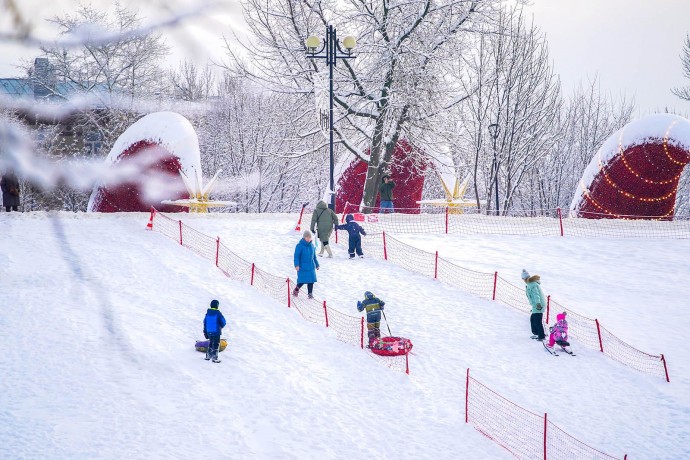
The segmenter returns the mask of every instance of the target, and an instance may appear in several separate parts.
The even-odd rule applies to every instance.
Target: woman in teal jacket
[[[521,277],[526,284],[526,295],[532,307],[530,321],[531,324],[532,338],[542,341],[545,339],[545,334],[543,324],[543,314],[546,308],[546,300],[540,285],[540,276],[538,275],[530,276],[528,272],[523,269]]]

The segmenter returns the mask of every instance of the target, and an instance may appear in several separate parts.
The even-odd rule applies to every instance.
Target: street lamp
[[[495,171],[495,195],[496,211],[496,215],[499,215],[499,208],[500,210],[499,199],[498,170],[497,155],[496,142],[500,131],[500,127],[497,123],[493,123],[488,126],[488,130],[490,135],[493,139],[493,151],[494,155],[492,167],[492,171]]]
[[[332,25],[328,25],[326,29],[326,37],[323,41],[316,36],[311,36],[306,39],[307,57],[311,59],[325,59],[329,69],[329,112],[328,116],[329,128],[330,168],[330,188],[331,192],[330,208],[335,210],[334,156],[334,127],[333,114],[334,102],[333,79],[333,69],[338,59],[351,59],[355,57],[351,54],[356,44],[356,39],[352,36],[348,36],[343,39],[341,47],[336,34],[336,30]],[[321,48],[317,50],[320,44]]]

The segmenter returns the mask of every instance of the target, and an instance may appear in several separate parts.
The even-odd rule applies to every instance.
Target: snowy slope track
[[[330,339],[332,332],[308,325],[295,314],[246,285],[230,280],[205,260],[141,229],[145,214],[10,213],[0,217],[0,275],[3,285],[0,295],[0,459],[111,459],[190,458],[369,459],[371,454],[371,422],[382,414],[394,414],[402,423],[388,424],[374,446],[378,456],[386,458],[510,458],[509,454],[465,424],[461,398],[443,397],[355,352],[349,345]],[[221,364],[209,364],[194,348],[194,341],[201,337],[201,322],[209,301],[218,298],[229,324],[224,336],[230,341]]]
[[[524,290],[516,286],[494,273],[484,273],[463,268],[440,256],[438,252],[428,252],[407,244],[383,232],[382,234],[370,235],[366,240],[367,253],[396,264],[411,271],[422,274],[472,293],[482,298],[500,302],[524,313],[530,312],[531,308],[525,298]],[[613,359],[636,370],[670,381],[666,360],[663,354],[654,355],[643,352],[621,340],[602,326],[599,321],[577,313],[553,300],[549,295],[544,319],[546,331],[550,321],[559,312],[567,311],[571,337],[589,348],[596,349]]]
[[[661,379],[652,379],[606,359],[600,359],[601,352],[583,347],[575,358],[549,356],[541,345],[529,339],[529,323],[523,314],[511,308],[498,308],[495,302],[478,298],[426,276],[419,275],[384,261],[374,259],[365,251],[365,259],[349,260],[342,245],[333,245],[334,259],[322,259],[315,293],[335,300],[339,306],[351,306],[353,312],[365,289],[386,300],[386,312],[393,334],[410,337],[415,345],[411,358],[411,382],[435,401],[430,407],[462,411],[466,370],[470,366],[475,377],[507,398],[537,414],[544,414],[573,436],[605,452],[631,454],[633,458],[673,459],[690,457],[690,431],[683,421],[690,412],[690,393],[687,368],[680,363],[685,349],[670,345],[673,336],[652,321],[633,320],[636,314],[684,318],[682,303],[666,303],[661,310],[631,310],[642,304],[632,301],[625,317],[603,314],[601,310],[583,310],[585,314],[621,326],[627,338],[650,348],[664,335],[664,348],[672,365],[672,386]],[[442,248],[444,254],[471,258],[474,263],[461,263],[483,272],[496,267],[504,271],[526,268],[544,275],[548,288],[556,274],[541,269],[539,248],[557,242],[570,248],[554,259],[554,268],[574,263],[589,282],[583,283],[575,268],[569,268],[567,280],[574,293],[591,290],[590,280],[597,276],[605,283],[605,274],[610,267],[588,253],[589,247],[580,240],[565,238],[480,237],[456,235],[396,235],[401,240],[433,240],[431,249]],[[217,235],[243,257],[275,273],[292,271],[292,252],[301,235],[294,231],[296,215],[211,214],[202,216],[186,215],[184,221],[207,234]],[[667,268],[648,258],[640,258],[640,269],[655,287],[664,285]],[[641,241],[620,239],[601,243],[632,254]],[[591,300],[600,306],[612,289],[608,285],[603,292],[596,290]],[[684,268],[681,248],[677,246],[674,270]],[[455,240],[467,241],[461,253],[451,252]],[[656,245],[676,244],[680,242],[656,241]],[[559,283],[557,291],[566,292]],[[537,247],[524,243],[533,241]]]
[[[543,422],[543,429],[526,429],[510,425],[534,424],[535,414],[524,409],[496,393],[470,376],[468,368],[466,377],[465,398],[465,422],[470,423],[480,432],[496,442],[518,458],[545,458],[540,455],[536,456],[528,454],[534,452],[550,452],[549,458],[594,458],[609,459],[616,458],[597,450],[569,435],[544,417]],[[245,279],[247,273],[251,273],[249,281],[251,285],[255,285],[255,281],[263,276],[272,278],[272,282],[264,285],[256,284],[259,289],[273,296],[279,301],[286,298],[282,288],[283,278],[277,277],[257,268],[255,264],[247,262],[222,245],[219,237],[214,239],[186,225],[180,220],[176,221],[152,209],[148,228],[157,231],[210,260],[228,276],[233,278],[233,273],[228,271],[229,266],[235,271],[234,276],[240,280]],[[324,323],[329,327],[328,311],[324,300],[323,312],[305,308],[310,302],[298,309],[304,318],[315,323]],[[287,277],[287,307],[298,303],[290,296],[290,279]],[[360,333],[360,346],[364,349],[364,322],[362,317]],[[351,318],[337,310],[330,310],[337,316]],[[352,336],[343,335],[340,339],[347,342],[352,340]],[[541,426],[541,418],[537,416],[539,422],[536,426]],[[409,373],[406,353],[406,371]],[[553,451],[558,452],[554,457]]]
[[[291,292],[296,283],[288,277],[277,276],[261,269],[238,256],[221,243],[220,238],[214,239],[186,225],[180,220],[176,221],[153,209],[150,216],[151,229],[179,242],[183,246],[212,262],[230,278],[248,283],[275,300],[297,310],[303,318],[313,323],[322,324],[334,331],[337,338],[342,341],[365,349],[365,329],[364,318],[351,316],[327,305],[326,301],[292,296]],[[409,373],[409,352],[401,356],[380,356],[372,353],[367,350],[367,354],[391,368]]]

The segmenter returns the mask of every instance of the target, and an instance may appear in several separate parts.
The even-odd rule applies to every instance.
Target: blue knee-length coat
[[[305,240],[302,238],[296,246],[294,254],[294,266],[299,267],[299,271],[297,273],[297,283],[317,283],[316,270],[319,266],[314,247],[312,243]]]

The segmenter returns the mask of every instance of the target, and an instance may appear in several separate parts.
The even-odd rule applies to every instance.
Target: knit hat
[[[303,233],[303,238],[307,238],[307,237],[311,238],[312,236],[312,232],[311,234],[310,230],[305,230]]]
[[[521,278],[524,280],[527,280],[530,276],[530,274],[524,269],[523,269],[521,274]]]
[[[219,301],[217,300],[212,300],[210,304],[210,307],[216,309],[219,307]]]

